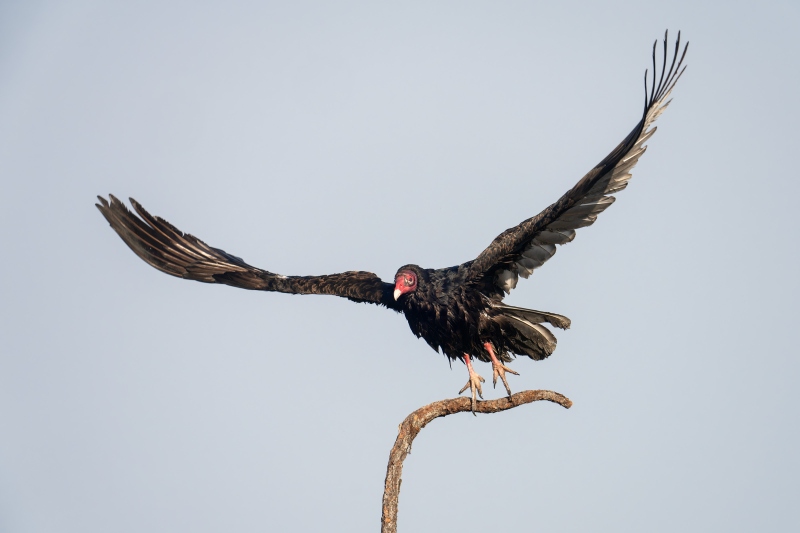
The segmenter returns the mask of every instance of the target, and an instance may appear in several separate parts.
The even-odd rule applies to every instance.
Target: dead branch
[[[434,419],[452,414],[471,411],[471,398],[459,397],[431,403],[413,412],[400,424],[397,439],[391,451],[386,475],[382,514],[381,533],[397,533],[397,523],[398,501],[401,481],[403,462],[410,452],[413,440],[421,430]],[[573,404],[568,398],[556,392],[544,390],[529,390],[516,393],[509,397],[487,401],[477,401],[476,413],[495,413],[536,401],[545,400],[559,404],[565,408],[570,408]]]

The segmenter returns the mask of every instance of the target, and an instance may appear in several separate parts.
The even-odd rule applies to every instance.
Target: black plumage
[[[109,202],[100,196],[99,210],[127,245],[142,259],[155,268],[173,276],[209,283],[219,283],[241,288],[297,294],[324,294],[340,296],[358,302],[379,304],[404,314],[413,333],[450,358],[464,360],[471,376],[468,382],[474,403],[476,393],[481,394],[481,377],[474,372],[470,357],[492,363],[495,383],[499,375],[510,395],[504,372],[514,372],[503,365],[515,355],[525,355],[539,361],[553,354],[557,341],[545,324],[564,329],[570,326],[569,319],[560,315],[505,305],[501,300],[516,286],[519,276],[526,278],[556,253],[556,247],[572,241],[577,229],[591,225],[599,214],[615,202],[611,194],[624,190],[631,176],[630,171],[647,148],[643,145],[657,129],[651,126],[669,103],[670,92],[685,69],[682,65],[688,43],[680,54],[680,32],[671,63],[667,69],[667,38],[665,34],[662,69],[658,76],[656,65],[656,44],[653,49],[653,74],[648,93],[648,78],[645,72],[645,106],[641,120],[620,144],[561,198],[537,215],[503,232],[474,260],[449,268],[427,269],[414,265],[405,265],[398,270],[393,284],[384,282],[375,274],[368,272],[350,272],[319,276],[284,276],[251,266],[239,258],[180,231],[163,219],[150,215],[136,200],[130,199],[136,215],[112,195]]]

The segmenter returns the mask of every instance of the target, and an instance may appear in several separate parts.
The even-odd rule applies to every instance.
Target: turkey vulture
[[[517,284],[519,277],[527,278],[555,254],[557,247],[573,241],[577,229],[592,225],[599,214],[616,201],[612,194],[623,190],[631,177],[630,172],[646,149],[645,143],[657,129],[651,126],[668,105],[671,91],[685,69],[682,65],[688,43],[680,55],[680,33],[667,71],[667,37],[666,33],[660,76],[656,66],[657,40],[653,48],[653,74],[648,93],[648,75],[645,71],[645,107],[640,121],[617,147],[556,202],[538,214],[503,232],[473,260],[449,268],[427,269],[411,263],[399,268],[392,283],[386,283],[373,273],[360,271],[318,276],[285,276],[251,266],[242,259],[182,232],[162,218],[150,215],[135,199],[130,201],[138,217],[112,194],[109,201],[100,196],[97,207],[122,240],[142,259],[155,268],[173,276],[208,283],[219,283],[241,288],[297,294],[323,294],[341,296],[354,301],[381,305],[405,315],[412,332],[449,358],[464,360],[469,374],[468,382],[458,393],[471,389],[473,410],[484,379],[475,372],[470,358],[492,363],[494,385],[499,376],[510,396],[505,373],[518,374],[504,365],[515,355],[525,355],[535,360],[547,358],[556,348],[556,339],[544,323],[563,329],[569,328],[571,320],[561,315],[506,305],[501,301]]]

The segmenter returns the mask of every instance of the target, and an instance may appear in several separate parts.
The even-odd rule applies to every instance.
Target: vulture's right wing
[[[129,199],[138,217],[114,196],[110,194],[110,202],[101,196],[96,205],[111,226],[122,239],[141,259],[162,272],[178,277],[208,283],[219,283],[246,289],[272,291],[295,294],[323,294],[341,296],[357,302],[382,304],[392,308],[396,307],[393,292],[394,286],[384,282],[374,273],[356,271],[320,276],[284,276],[251,266],[241,259],[222,250],[210,246],[193,236],[182,232],[160,217],[152,216],[135,200]]]

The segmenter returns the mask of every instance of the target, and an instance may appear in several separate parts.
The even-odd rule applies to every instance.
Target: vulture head
[[[422,269],[416,265],[407,265],[400,268],[395,275],[395,280],[394,299],[398,300],[408,293],[414,293],[417,289],[420,283],[424,283],[424,279],[422,279]]]

